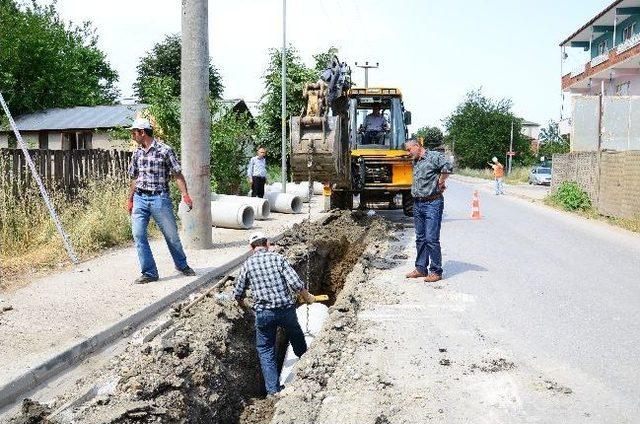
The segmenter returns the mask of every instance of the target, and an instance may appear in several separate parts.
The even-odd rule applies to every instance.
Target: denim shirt
[[[427,197],[436,195],[441,193],[438,184],[440,174],[449,174],[453,173],[453,166],[445,157],[444,153],[437,151],[429,150],[419,160],[414,161],[413,170],[413,180],[411,192],[413,197]]]

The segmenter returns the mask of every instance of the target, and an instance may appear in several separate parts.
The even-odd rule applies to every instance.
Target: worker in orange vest
[[[504,195],[504,186],[503,182],[504,172],[504,167],[499,161],[497,157],[492,157],[492,162],[494,163],[488,162],[489,166],[491,166],[493,170],[494,177],[495,183],[495,195]]]

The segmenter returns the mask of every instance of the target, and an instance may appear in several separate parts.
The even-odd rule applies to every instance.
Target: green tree
[[[314,69],[317,77],[331,64],[333,57],[337,55],[339,51],[337,48],[332,46],[325,51],[314,55],[313,56],[315,63]]]
[[[546,128],[542,128],[539,135],[540,145],[538,155],[550,159],[554,153],[568,153],[570,150],[570,145],[568,136],[560,135],[558,121],[550,120]]]
[[[54,3],[46,6],[38,5],[35,1],[23,6],[15,0],[0,0],[0,90],[4,95],[13,114],[18,115],[48,108],[106,104],[112,103],[119,94],[114,84],[118,79],[117,74],[111,67],[102,51],[97,48],[97,37],[90,23],[86,22],[81,25],[65,24],[59,17]]]
[[[281,100],[282,96],[281,73],[282,66],[281,51],[277,49],[269,49],[269,63],[263,77],[265,91],[261,99],[259,123],[261,144],[267,148],[269,158],[279,161],[281,157]],[[290,116],[299,115],[304,108],[304,100],[302,94],[304,84],[319,79],[316,71],[305,66],[296,49],[288,46],[285,53],[286,67],[286,81],[287,121]]]
[[[416,138],[420,137],[424,139],[424,146],[438,146],[443,144],[444,140],[444,136],[442,132],[438,127],[433,127],[425,126],[419,129],[411,136]]]
[[[211,155],[210,163],[211,169],[211,187],[215,192],[229,194],[237,194],[244,179],[244,168],[246,164],[245,149],[254,137],[255,130],[251,119],[245,114],[240,115],[230,110],[228,105],[218,99],[210,99],[211,123],[210,143]],[[176,152],[180,153],[180,99],[173,94],[171,77],[151,77],[145,84],[144,89],[148,96],[149,106],[148,112],[154,124],[154,135],[173,147]]]
[[[513,148],[516,153],[513,164],[530,164],[533,160],[529,142],[521,134],[521,119],[515,117],[511,110],[512,102],[507,99],[496,100],[486,97],[479,89],[467,93],[466,98],[444,122],[450,140],[455,140],[455,151],[456,159],[461,167],[484,168],[492,156],[503,157],[510,147],[510,137],[512,122],[514,135]]]
[[[218,100],[212,100],[211,106],[212,114],[212,119],[210,143],[211,153],[211,182],[212,190],[218,193],[233,194],[239,194],[241,186],[246,178],[245,167],[247,163],[245,152],[248,145],[252,144],[255,132],[250,117],[246,114],[238,114],[232,111],[229,106]]]
[[[180,35],[176,34],[166,35],[163,41],[155,44],[152,49],[143,56],[137,66],[137,78],[134,84],[134,90],[137,96],[144,102],[149,101],[149,95],[145,90],[148,81],[152,78],[167,78],[163,84],[170,84],[171,94],[176,97],[180,96],[181,52],[181,40]],[[209,86],[211,98],[220,98],[223,91],[223,86],[221,76],[217,70],[210,61],[209,66]]]

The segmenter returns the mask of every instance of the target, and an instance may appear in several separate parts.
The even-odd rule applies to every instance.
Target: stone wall
[[[629,218],[640,216],[640,151],[627,151],[621,152],[605,151],[600,153],[596,152],[578,152],[553,155],[552,191],[565,181],[575,181],[588,193],[593,204],[599,213],[607,216]]]

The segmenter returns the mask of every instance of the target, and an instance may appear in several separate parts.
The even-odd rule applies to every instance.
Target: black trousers
[[[252,183],[251,187],[252,193],[252,197],[256,197],[263,198],[264,196],[264,189],[266,181],[266,177],[253,176],[252,179]]]

